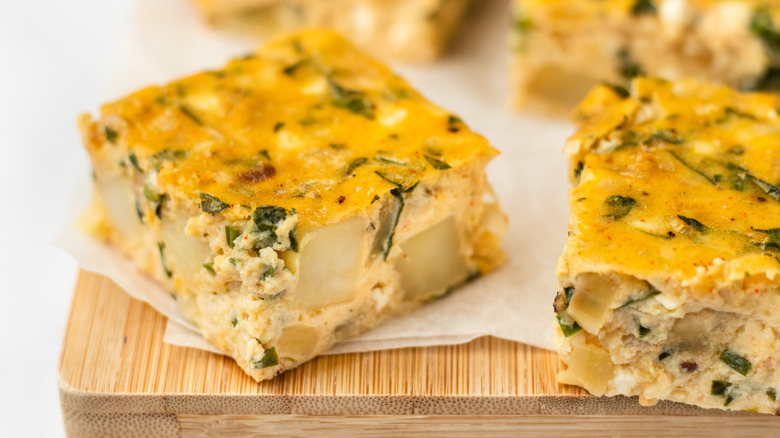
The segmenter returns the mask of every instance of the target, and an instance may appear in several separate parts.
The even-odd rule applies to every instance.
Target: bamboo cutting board
[[[554,353],[489,336],[464,345],[392,350],[320,357],[271,381],[257,383],[243,373],[229,357],[162,343],[166,319],[147,305],[130,297],[105,277],[82,271],[78,279],[59,364],[59,388],[66,430],[69,436],[153,437],[236,436],[387,436],[395,433],[410,436],[472,436],[477,433],[488,436],[607,436],[780,436],[780,422],[777,417],[705,410],[675,403],[661,403],[652,407],[640,407],[635,398],[597,398],[576,387],[559,385],[554,380],[560,364]]]

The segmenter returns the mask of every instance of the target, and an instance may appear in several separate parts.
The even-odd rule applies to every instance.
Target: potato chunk
[[[401,282],[407,298],[423,298],[440,295],[445,292],[447,288],[462,282],[468,277],[468,266],[462,251],[461,240],[458,234],[454,216],[450,216],[406,240],[401,246],[402,254],[397,260],[396,269],[401,273]]]
[[[347,302],[353,300],[358,290],[358,284],[363,275],[365,268],[368,251],[368,234],[366,230],[369,226],[369,220],[363,216],[356,216],[331,225],[309,231],[302,238],[300,253],[298,257],[298,282],[291,294],[294,306],[306,309],[317,308]]]

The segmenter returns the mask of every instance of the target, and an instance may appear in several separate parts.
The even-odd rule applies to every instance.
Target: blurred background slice
[[[513,61],[512,76],[515,107],[560,115],[566,115],[593,85],[602,81],[625,87],[634,76],[650,76],[673,80],[690,78],[723,84],[743,90],[778,91],[780,87],[780,2],[756,0],[513,0],[512,24],[509,38]]]
[[[305,27],[321,27],[335,30],[343,34],[372,54],[412,62],[430,62],[441,56],[452,37],[457,31],[473,0],[239,0],[192,0],[208,23],[221,30],[266,37],[274,33],[293,30]]]

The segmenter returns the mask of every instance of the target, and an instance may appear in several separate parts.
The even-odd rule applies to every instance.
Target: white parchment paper
[[[387,322],[375,330],[335,346],[330,353],[463,343],[486,334],[551,349],[552,302],[557,288],[554,270],[565,241],[568,218],[566,168],[560,152],[565,140],[574,130],[570,123],[514,113],[509,108],[508,55],[505,42],[508,23],[508,3],[503,0],[485,1],[471,14],[451,53],[440,62],[425,66],[390,64],[429,99],[461,117],[471,128],[487,137],[502,153],[488,168],[489,178],[510,221],[509,231],[503,242],[509,262],[498,271],[474,281],[445,298],[429,304],[411,314]],[[188,0],[138,0],[116,55],[118,61],[108,82],[105,99],[113,100],[147,85],[164,82],[205,69],[218,68],[231,58],[245,55],[258,44],[257,40],[210,29],[203,24]],[[137,271],[131,263],[116,251],[68,225],[56,242],[76,258],[83,268],[108,276],[131,295],[148,303],[169,318],[165,341],[174,344],[218,351],[201,337],[185,319],[167,290]],[[89,181],[85,181],[74,206],[83,209],[91,196]]]

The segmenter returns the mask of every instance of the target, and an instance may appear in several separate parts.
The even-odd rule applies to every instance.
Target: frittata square
[[[209,341],[232,356],[256,380],[268,379],[327,350],[336,342],[372,328],[391,316],[402,314],[499,265],[504,257],[499,245],[507,221],[492,198],[484,167],[498,152],[456,116],[426,101],[410,85],[330,31],[309,31],[270,42],[251,55],[229,62],[224,68],[187,77],[163,86],[149,87],[103,107],[97,120],[85,114],[78,120],[94,166],[96,197],[91,213],[94,232],[122,250],[146,272],[174,291],[183,311]]]
[[[382,55],[414,62],[427,62],[438,58],[446,48],[452,37],[457,31],[473,0],[249,0],[194,0],[201,12],[208,21],[218,27],[248,32],[289,31],[306,27],[320,27],[338,31],[365,49]]]
[[[777,90],[780,86],[780,3],[760,0],[514,0],[511,36],[513,71],[514,100],[517,107],[568,114],[593,86],[604,81],[625,87],[632,77],[643,75],[673,80],[688,78],[716,82],[745,90]]]
[[[632,82],[629,90],[600,86],[591,92],[576,112],[580,128],[564,147],[574,185],[569,194],[571,213],[568,241],[557,271],[560,288],[554,304],[556,314],[556,347],[569,368],[558,377],[561,382],[582,386],[595,395],[638,395],[641,404],[670,400],[711,408],[776,413],[780,405],[777,395],[780,385],[780,147],[780,103],[775,95],[740,93],[729,88],[690,80],[674,82],[640,77]]]

